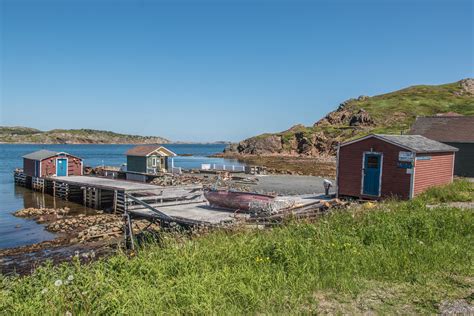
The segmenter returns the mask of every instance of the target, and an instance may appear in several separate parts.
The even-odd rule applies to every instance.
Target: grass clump
[[[434,204],[435,203],[462,202],[470,202],[474,201],[474,183],[468,181],[464,179],[455,180],[451,185],[438,187],[434,187],[430,188],[422,194],[419,198],[423,200],[428,203]]]
[[[85,266],[78,263],[39,268],[33,275],[24,277],[0,277],[0,312],[10,314],[63,314],[68,311],[74,313],[120,314],[193,313],[199,314],[216,313],[305,313],[330,311],[352,313],[370,310],[383,313],[434,313],[441,301],[468,297],[473,286],[474,260],[474,213],[456,208],[444,207],[428,209],[425,204],[426,197],[407,202],[390,201],[369,209],[357,207],[350,211],[337,212],[323,217],[315,223],[294,223],[266,231],[242,230],[212,232],[203,236],[184,239],[165,234],[161,244],[148,244],[132,260],[122,254]],[[56,287],[55,280],[62,280],[63,284]],[[72,279],[68,285],[64,283],[71,275]],[[464,185],[457,182],[452,187]],[[436,196],[431,191],[427,196]]]

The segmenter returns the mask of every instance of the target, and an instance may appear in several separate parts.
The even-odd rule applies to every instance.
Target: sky
[[[451,0],[375,0],[371,1],[227,0],[216,1],[88,0],[0,0],[0,125],[33,127],[44,130],[59,128],[92,128],[132,134],[161,136],[177,141],[236,141],[262,133],[283,131],[298,123],[311,125],[346,99],[363,95],[375,95],[417,84],[442,84],[474,76],[473,28],[473,1]]]

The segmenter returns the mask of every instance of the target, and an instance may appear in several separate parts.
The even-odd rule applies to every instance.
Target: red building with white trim
[[[391,135],[374,134],[344,143],[339,146],[337,157],[337,176],[338,196],[349,196],[367,199],[379,199],[385,197],[395,196],[404,199],[412,198],[432,186],[443,185],[452,182],[455,154],[458,149],[454,147],[435,141],[419,135]]]
[[[82,159],[64,152],[57,152],[46,150],[40,150],[23,156],[23,171],[25,175],[33,177],[65,176],[79,175],[83,175],[83,163]]]

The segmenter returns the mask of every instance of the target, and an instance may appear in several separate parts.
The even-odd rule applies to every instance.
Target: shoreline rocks
[[[13,213],[15,216],[20,217],[28,217],[33,218],[40,217],[46,215],[57,215],[64,216],[68,214],[70,210],[70,209],[66,207],[64,208],[55,209],[49,208],[28,208],[17,211]]]
[[[100,211],[93,215],[78,214],[76,215],[68,215],[69,208],[52,209],[50,208],[27,208],[13,213],[16,216],[35,219],[39,223],[46,224],[45,229],[51,232],[60,234],[56,239],[72,244],[86,242],[92,240],[104,240],[119,237],[123,234],[123,220],[121,215],[117,214],[105,214]],[[137,233],[147,227],[149,223],[145,220],[137,220],[133,222],[134,226],[134,232]],[[151,229],[159,230],[159,226],[155,224],[150,226]]]

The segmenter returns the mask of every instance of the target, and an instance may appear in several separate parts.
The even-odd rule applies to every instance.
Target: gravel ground
[[[452,301],[451,302],[447,301],[442,303],[439,309],[441,315],[474,315],[474,305],[470,304],[470,303],[463,299],[462,300]]]
[[[465,209],[473,209],[474,211],[474,202],[450,202],[448,203],[443,203],[431,205],[427,205],[428,208],[433,208],[445,206],[452,207],[460,208]]]
[[[274,192],[280,195],[295,195],[319,193],[324,193],[323,178],[314,176],[304,176],[282,175],[261,175],[256,177],[259,179],[258,184],[250,186],[250,190],[260,193],[267,193]],[[336,193],[335,187],[331,187],[330,193]],[[327,179],[334,183],[336,182],[332,179]]]

